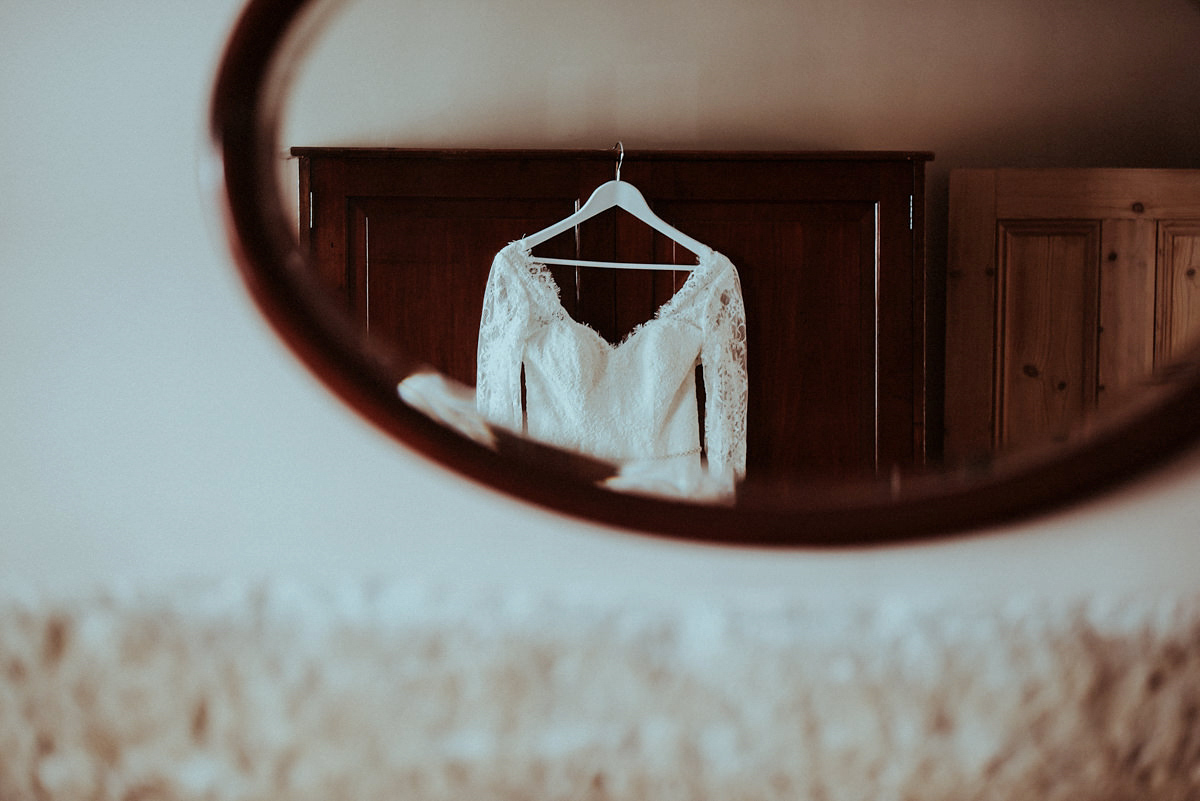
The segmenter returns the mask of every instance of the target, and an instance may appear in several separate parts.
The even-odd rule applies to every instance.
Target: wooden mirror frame
[[[1192,349],[1184,360],[1121,413],[1096,421],[1083,436],[1001,457],[978,468],[831,488],[794,483],[749,490],[736,507],[715,506],[615,493],[587,481],[586,460],[517,439],[503,442],[498,452],[481,446],[398,401],[396,381],[420,366],[401,355],[373,352],[319,288],[280,199],[276,171],[276,136],[282,100],[278,67],[296,26],[314,3],[309,0],[250,0],[234,27],[221,60],[213,92],[209,124],[219,183],[217,190],[231,250],[249,291],[278,334],[317,377],[367,420],[408,447],[484,486],[577,518],[642,533],[706,543],[779,547],[856,546],[915,541],[963,534],[1037,515],[1097,495],[1177,457],[1200,442],[1200,349]]]

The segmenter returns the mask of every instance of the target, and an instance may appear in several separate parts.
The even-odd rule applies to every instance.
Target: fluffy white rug
[[[545,799],[676,801],[776,799],[929,801],[973,799],[1200,799],[1200,599],[914,610],[895,605],[833,610],[785,604],[687,603],[655,609],[569,598],[429,589],[399,583],[331,589],[273,583],[251,586],[230,584],[70,596],[0,596],[0,799],[311,799],[315,801]]]

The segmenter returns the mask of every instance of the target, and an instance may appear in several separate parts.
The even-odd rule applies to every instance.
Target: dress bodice
[[[700,463],[702,446],[694,367],[702,364],[705,386],[704,442],[708,472],[733,479],[745,473],[746,370],[745,323],[738,274],[727,258],[713,250],[703,252],[681,288],[654,316],[616,344],[609,343],[595,330],[571,318],[561,304],[556,284],[545,266],[537,262],[520,240],[497,253],[487,283],[479,340],[476,397],[478,411],[490,421],[548,443],[623,464],[651,461]],[[521,372],[526,403],[522,406]]]

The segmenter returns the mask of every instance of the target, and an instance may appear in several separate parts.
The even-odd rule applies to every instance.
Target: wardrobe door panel
[[[1194,342],[1200,330],[1200,221],[1172,221],[1160,224],[1159,238],[1160,268],[1158,308],[1159,321],[1157,362],[1164,365]]]
[[[526,233],[545,227],[569,213],[573,205],[561,200],[489,200],[409,198],[356,198],[349,201],[351,243],[347,268],[353,292],[351,312],[373,342],[395,346],[469,386],[475,383],[478,333],[485,288],[492,261],[499,248]],[[562,295],[569,304],[575,299],[573,271],[563,268],[555,278],[569,285]],[[567,243],[555,241],[538,250],[545,255],[567,255]]]
[[[952,173],[949,191],[951,218],[948,234],[946,299],[945,405],[944,452],[949,461],[972,461],[993,451],[995,433],[993,414],[994,404],[997,249],[996,176],[992,170],[957,170]]]
[[[890,163],[877,166],[875,211],[878,228],[874,245],[878,257],[874,305],[876,318],[877,448],[877,474],[894,476],[901,470],[925,464],[927,441],[941,451],[941,431],[926,432],[927,379],[926,298],[927,293],[924,247],[924,169],[910,164]]]
[[[1156,246],[1156,221],[1143,219],[1111,219],[1102,221],[1102,241],[1100,261],[1100,315],[1097,378],[1097,407],[1101,410],[1122,402],[1127,392],[1136,391],[1153,369],[1156,289],[1155,261],[1152,257]]]
[[[998,334],[997,418],[1000,422],[998,437],[1000,447],[1011,447],[1062,434],[1094,404],[1098,299],[1099,223],[1001,222],[1000,239],[1001,328]]]
[[[778,472],[811,477],[870,475],[876,470],[877,401],[875,210],[873,203],[834,202],[721,203],[676,201],[659,203],[655,209],[685,231],[727,255],[738,268],[747,313],[747,341],[749,384],[748,471]]]

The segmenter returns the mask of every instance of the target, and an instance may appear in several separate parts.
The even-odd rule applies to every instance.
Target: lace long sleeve
[[[476,407],[482,416],[490,422],[518,432],[524,427],[521,403],[521,367],[524,345],[531,320],[531,309],[528,294],[517,279],[514,266],[501,251],[494,259],[485,290],[479,333],[477,352]]]
[[[748,390],[746,355],[746,322],[740,284],[736,271],[729,265],[712,287],[704,317],[705,337],[701,352],[705,387],[705,434],[709,471],[718,475],[730,474],[739,479],[744,476],[746,467],[746,425]]]

